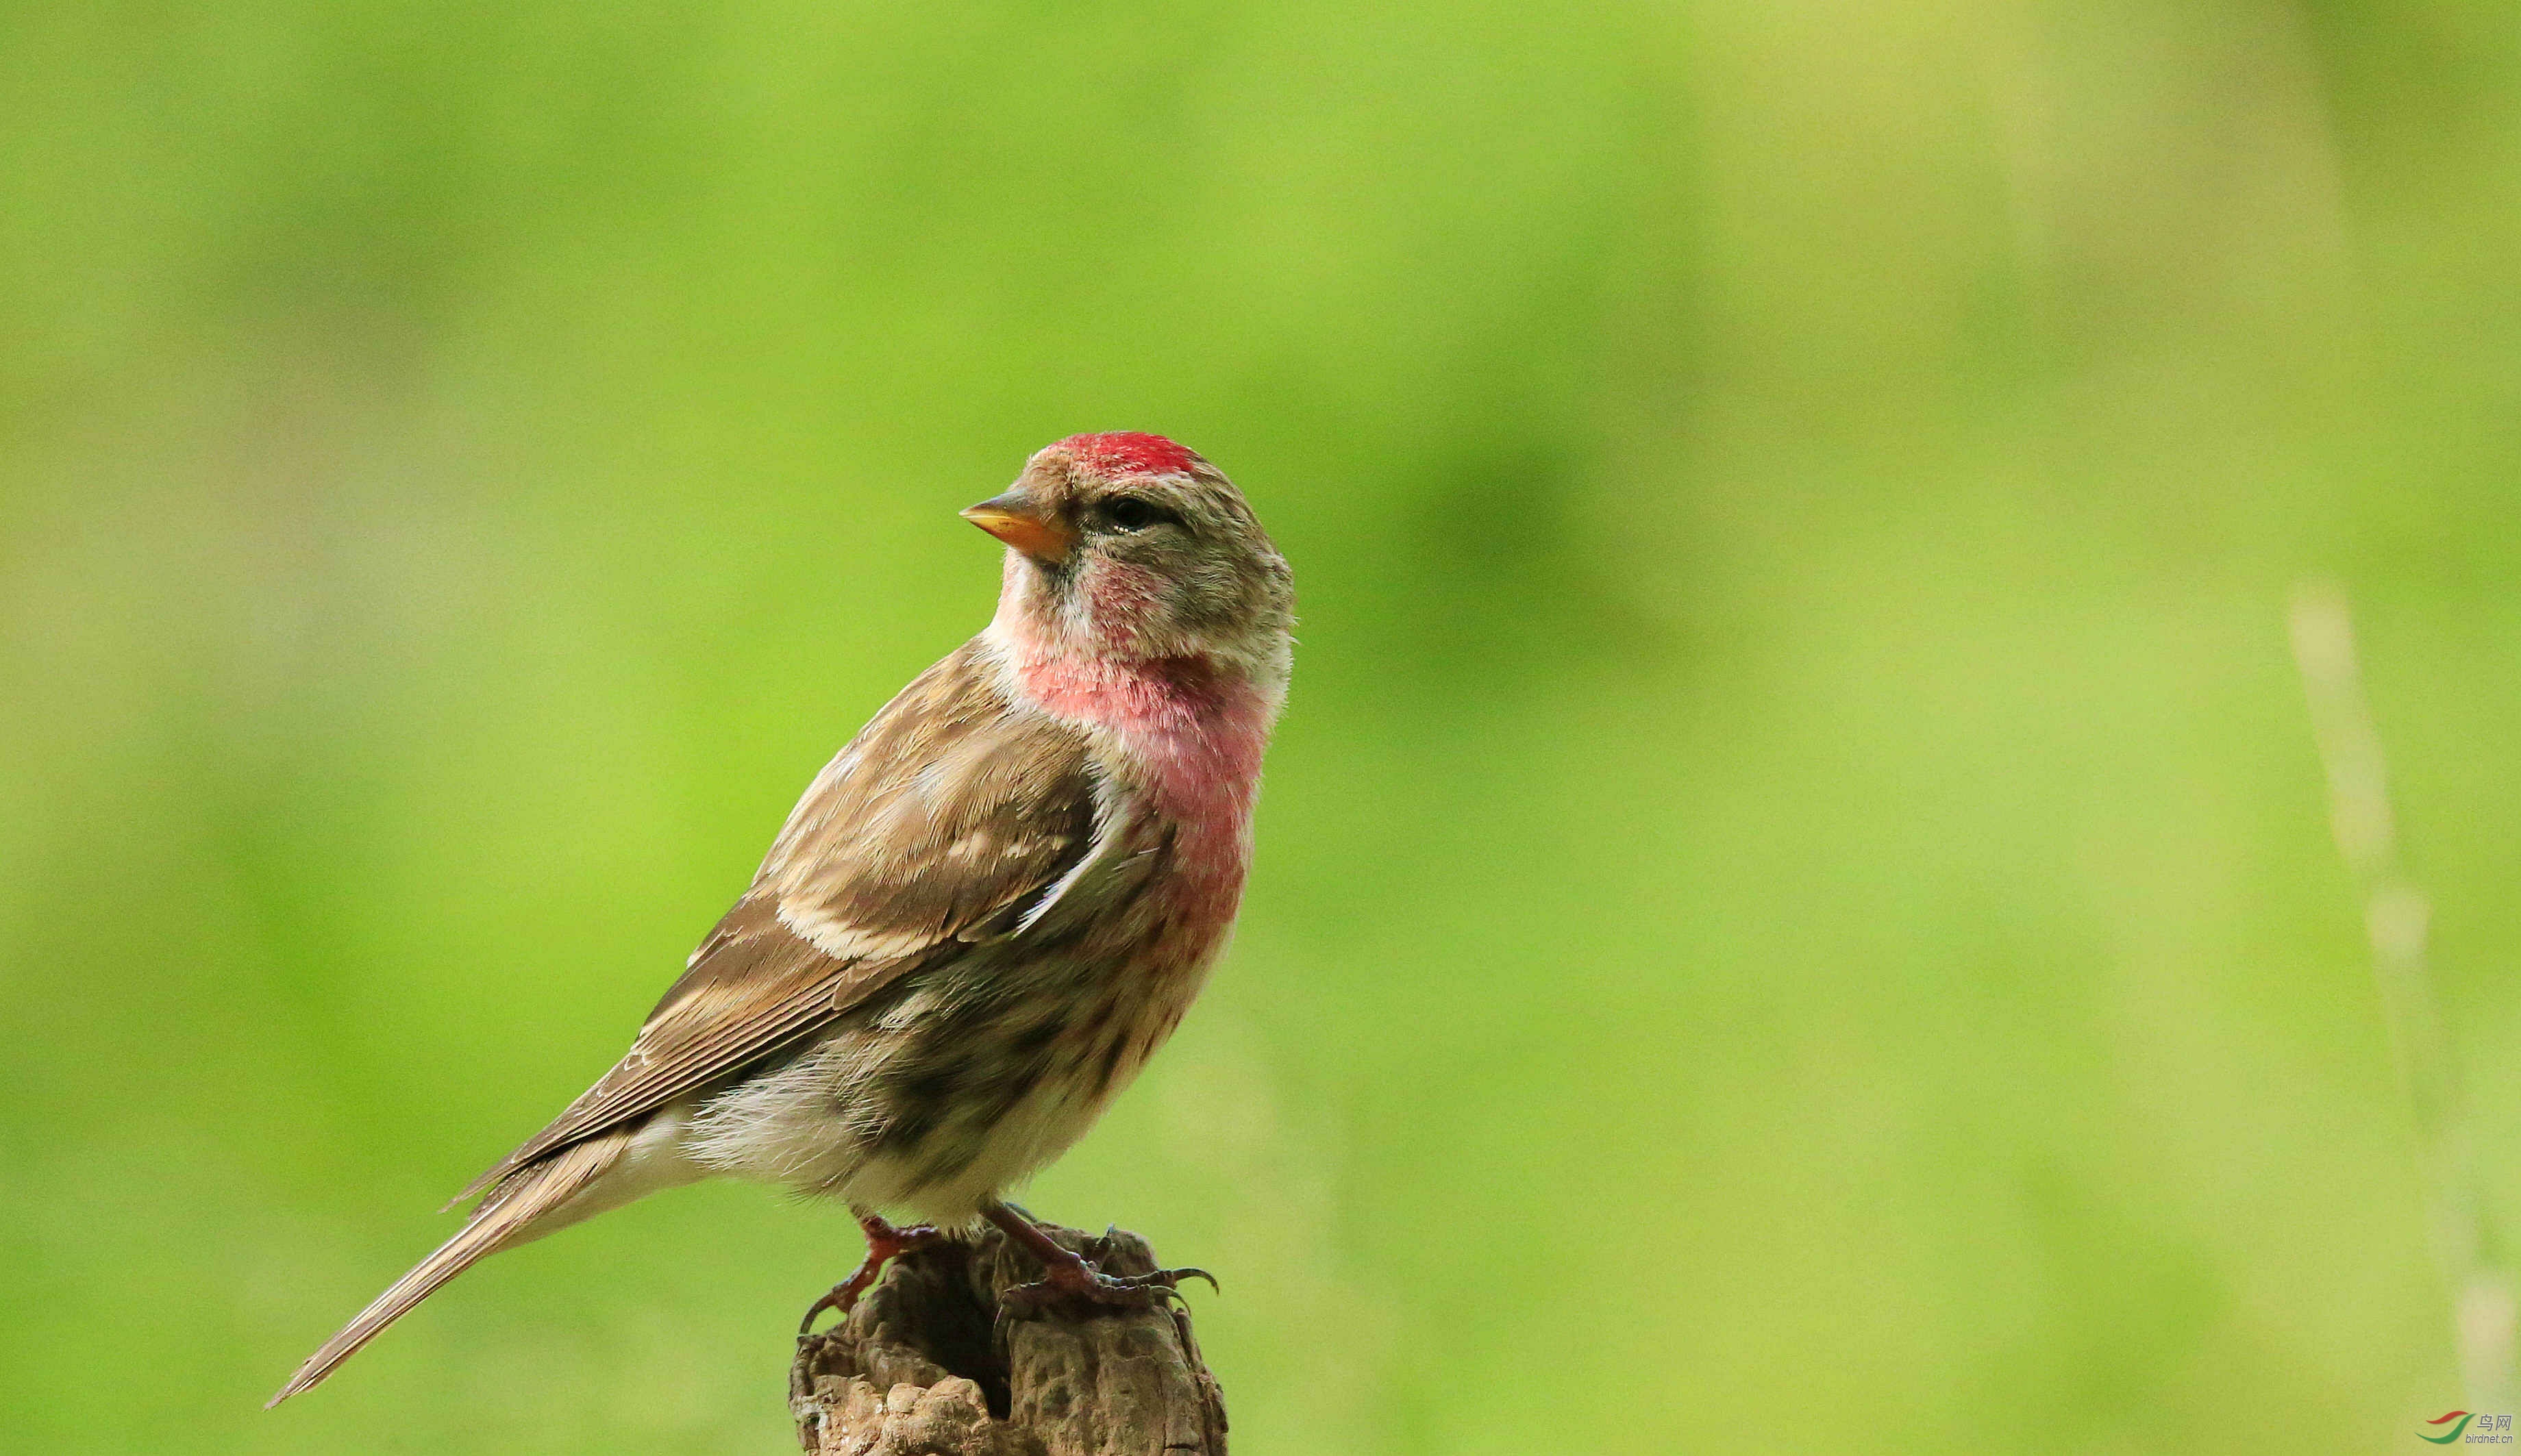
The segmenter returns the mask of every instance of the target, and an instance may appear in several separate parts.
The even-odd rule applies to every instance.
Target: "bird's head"
[[[1194,452],[1159,434],[1109,432],[1069,436],[1034,454],[1010,489],[961,514],[1008,546],[994,634],[1041,651],[1127,660],[1203,658],[1264,684],[1284,683],[1294,607],[1292,572],[1240,493],[1221,473]]]

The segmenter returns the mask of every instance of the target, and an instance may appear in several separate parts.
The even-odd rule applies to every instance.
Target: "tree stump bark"
[[[1224,1456],[1226,1421],[1220,1389],[1202,1361],[1187,1312],[1176,1303],[1140,1310],[1059,1305],[1030,1319],[998,1316],[1000,1293],[1041,1277],[1038,1263],[988,1230],[950,1237],[896,1259],[842,1325],[802,1340],[791,1376],[791,1403],[802,1448],[820,1456]],[[1147,1242],[1123,1230],[1100,1238],[1045,1224],[1049,1236],[1115,1274],[1142,1274],[1157,1268]]]

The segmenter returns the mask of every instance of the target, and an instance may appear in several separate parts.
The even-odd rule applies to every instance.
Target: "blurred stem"
[[[2475,1408],[2501,1409],[2511,1388],[2515,1304],[2512,1287],[2488,1240],[2462,1093],[2441,1020],[2427,963],[2429,901],[2400,869],[2384,755],[2361,682],[2346,595],[2334,582],[2298,585],[2289,612],[2290,636],[2327,779],[2333,836],[2362,898],[2372,966],[2399,1076],[2414,1115],[2421,1148],[2435,1248],[2453,1299],[2452,1331],[2468,1400]]]

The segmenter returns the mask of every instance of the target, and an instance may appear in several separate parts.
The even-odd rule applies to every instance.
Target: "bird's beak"
[[[1075,544],[1076,535],[1047,516],[1022,491],[1012,490],[960,511],[961,516],[999,540],[1043,562],[1054,564],[1064,561]]]

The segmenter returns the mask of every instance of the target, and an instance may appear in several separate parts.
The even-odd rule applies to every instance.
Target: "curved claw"
[[[1184,1279],[1197,1278],[1210,1283],[1213,1292],[1222,1293],[1215,1275],[1196,1266],[1158,1270],[1148,1275],[1118,1278],[1114,1282],[1160,1293],[1179,1301],[1182,1297],[1179,1286]]]
[[[846,1315],[860,1291],[852,1286],[857,1282],[853,1280],[834,1287],[810,1305],[801,1321],[798,1333],[800,1342],[811,1338],[813,1325],[821,1313],[829,1309],[839,1309]]]

